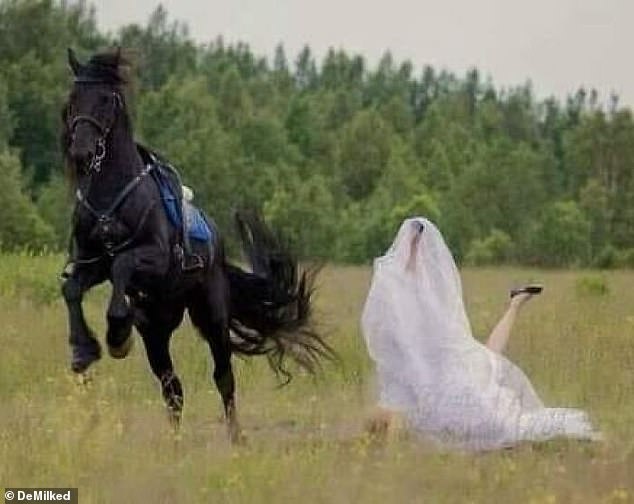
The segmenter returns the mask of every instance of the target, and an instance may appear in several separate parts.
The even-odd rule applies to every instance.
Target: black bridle
[[[99,135],[96,142],[95,154],[91,160],[86,172],[89,176],[92,172],[99,173],[101,169],[101,165],[106,155],[106,142],[118,115],[118,111],[123,107],[123,100],[118,92],[113,92],[113,102],[112,119],[109,124],[105,126],[99,121],[90,115],[86,114],[79,114],[73,117],[70,121],[69,128],[71,135],[71,141],[74,142],[77,127],[80,123],[85,122],[91,125],[98,131]]]

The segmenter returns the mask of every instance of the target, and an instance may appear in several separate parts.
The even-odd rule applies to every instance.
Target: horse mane
[[[69,150],[71,141],[71,134],[68,122],[69,108],[69,102],[67,101],[63,106],[61,112],[61,122],[62,126],[59,138],[61,150],[64,162],[64,172],[69,185],[69,189],[71,193],[74,193],[77,187],[77,178],[76,167],[69,154]]]
[[[128,79],[125,71],[130,65],[128,58],[122,54],[121,49],[98,52],[92,56],[86,64],[82,65],[76,77],[76,81],[80,82],[84,79],[88,79],[92,82],[118,86],[128,84]]]

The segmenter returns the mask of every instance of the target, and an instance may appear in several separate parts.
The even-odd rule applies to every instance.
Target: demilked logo
[[[7,488],[5,491],[5,504],[20,502],[60,503],[66,503],[77,504],[78,500],[78,490],[75,488]]]

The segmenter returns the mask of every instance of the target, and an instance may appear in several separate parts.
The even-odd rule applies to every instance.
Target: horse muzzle
[[[92,147],[88,142],[73,142],[70,147],[69,151],[69,155],[71,159],[77,167],[82,168],[88,168],[95,157],[96,149],[93,145]]]

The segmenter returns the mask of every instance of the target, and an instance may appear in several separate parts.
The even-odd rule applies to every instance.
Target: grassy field
[[[548,405],[584,406],[607,435],[606,443],[595,445],[561,441],[484,455],[442,454],[407,436],[396,436],[379,445],[363,434],[363,423],[373,404],[372,370],[358,332],[358,321],[371,272],[366,268],[328,268],[322,274],[317,299],[319,320],[343,359],[342,365],[328,365],[320,378],[299,375],[289,386],[279,389],[263,359],[237,360],[239,412],[248,440],[246,446],[230,447],[222,424],[220,400],[210,382],[210,361],[206,347],[187,323],[172,339],[177,369],[185,386],[185,413],[181,433],[175,437],[168,427],[158,388],[139,343],[126,361],[103,360],[95,366],[94,379],[87,387],[79,387],[67,369],[66,320],[55,277],[61,265],[61,257],[0,256],[0,484],[7,486],[77,486],[81,503],[287,503],[530,502],[634,502],[634,272],[556,272],[510,269],[464,271],[465,294],[475,334],[486,335],[503,309],[509,287],[536,279],[547,285],[545,293],[525,307],[507,353],[528,375]],[[86,308],[90,322],[103,335],[105,290],[98,291],[88,297]]]

